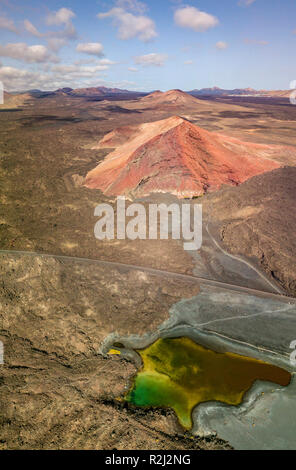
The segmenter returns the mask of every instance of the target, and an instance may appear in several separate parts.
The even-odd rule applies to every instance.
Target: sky
[[[95,86],[107,86],[139,91],[165,90],[178,88],[186,91],[216,86],[226,89],[242,88],[269,89],[288,89],[291,81],[296,79],[295,47],[296,43],[296,0],[193,0],[189,1],[175,0],[42,0],[0,0],[0,79],[7,91],[21,91],[34,89],[53,90],[63,87],[80,88]]]

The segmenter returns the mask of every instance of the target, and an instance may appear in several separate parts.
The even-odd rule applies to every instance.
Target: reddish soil
[[[88,173],[84,183],[87,188],[100,189],[107,195],[111,196],[115,195],[132,194],[136,196],[143,196],[155,192],[170,192],[180,197],[186,197],[199,196],[205,193],[217,190],[224,184],[236,186],[254,176],[284,166],[275,158],[288,154],[296,154],[296,149],[290,147],[258,144],[247,142],[204,130],[184,119],[174,116],[170,118],[152,123],[120,128],[106,135],[95,148],[116,148],[96,168]]]

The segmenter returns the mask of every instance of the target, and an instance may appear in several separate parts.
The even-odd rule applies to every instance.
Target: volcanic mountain
[[[134,98],[143,96],[145,94],[139,92],[122,89],[114,88],[109,88],[103,86],[99,87],[80,88],[74,89],[67,87],[61,88],[54,91],[42,91],[37,89],[33,90],[29,90],[27,93],[32,96],[36,98],[53,97],[57,97],[66,96],[78,98],[85,98],[100,97],[104,98],[113,97],[124,97],[128,100],[128,97]]]
[[[139,97],[143,96],[143,93],[123,89],[113,88],[109,88],[102,86],[96,87],[76,89],[72,90],[69,94],[70,96],[79,97],[91,98],[92,97],[117,97],[115,96],[122,97],[126,97],[127,100],[129,96],[130,97]]]
[[[256,175],[284,166],[274,159],[281,156],[296,156],[296,151],[293,147],[273,146],[243,142],[234,138],[210,132],[200,128],[177,115],[164,120],[127,127],[121,127],[106,135],[94,149],[115,148],[98,166],[87,174],[85,181],[85,187],[101,189],[106,195],[118,195],[131,194],[135,196],[143,196],[153,192],[169,192],[182,197],[189,197],[198,196],[210,191],[218,190],[223,184],[237,185]]]
[[[165,92],[156,91],[140,99],[139,101],[142,105],[151,107],[175,106],[196,106],[200,101],[187,93],[177,89],[176,89]]]
[[[134,93],[127,90],[120,89],[116,88],[109,88],[102,86],[98,86],[100,87],[93,87],[87,88],[75,89],[71,91],[71,94],[76,95],[103,95],[101,96],[116,94],[121,94]]]

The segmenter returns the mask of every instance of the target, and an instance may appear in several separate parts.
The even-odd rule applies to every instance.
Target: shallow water
[[[200,403],[216,401],[231,405],[239,405],[243,400],[244,395],[252,386],[256,380],[272,382],[282,386],[288,386],[291,380],[291,374],[283,369],[259,360],[230,353],[218,353],[197,344],[189,338],[184,337],[169,339],[160,339],[145,349],[137,351],[142,358],[143,366],[135,378],[134,383],[125,400],[139,407],[159,407],[172,408],[176,413],[180,423],[185,429],[192,429],[192,410]]]

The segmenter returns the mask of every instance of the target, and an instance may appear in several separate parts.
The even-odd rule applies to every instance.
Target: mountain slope
[[[212,221],[216,226],[221,240],[228,251],[237,254],[243,255],[257,260],[258,264],[290,294],[296,296],[296,266],[295,262],[296,250],[295,230],[296,224],[296,167],[285,167],[255,177],[236,188],[224,188],[220,191],[204,199],[204,207],[208,207],[211,214]]]
[[[187,93],[180,90],[170,90],[166,92],[156,91],[140,99],[139,101],[142,105],[152,107],[175,106],[196,106],[199,104],[199,100],[192,96]]]
[[[276,157],[292,153],[296,159],[296,149],[290,147],[265,145],[243,142],[233,138],[204,130],[177,116],[174,116],[165,120],[128,127],[119,128],[105,136],[94,149],[103,148],[116,148],[96,168],[88,173],[85,180],[85,187],[101,189],[106,195],[113,195],[132,194],[138,196],[146,195],[152,192],[170,192],[181,197],[199,196],[209,191],[214,191],[220,188],[222,184],[237,185],[256,175],[278,168],[283,165],[276,161]]]
[[[4,93],[4,103],[0,105],[0,109],[14,109],[23,106],[29,102],[33,98],[27,93],[17,94],[12,94],[5,92]]]

